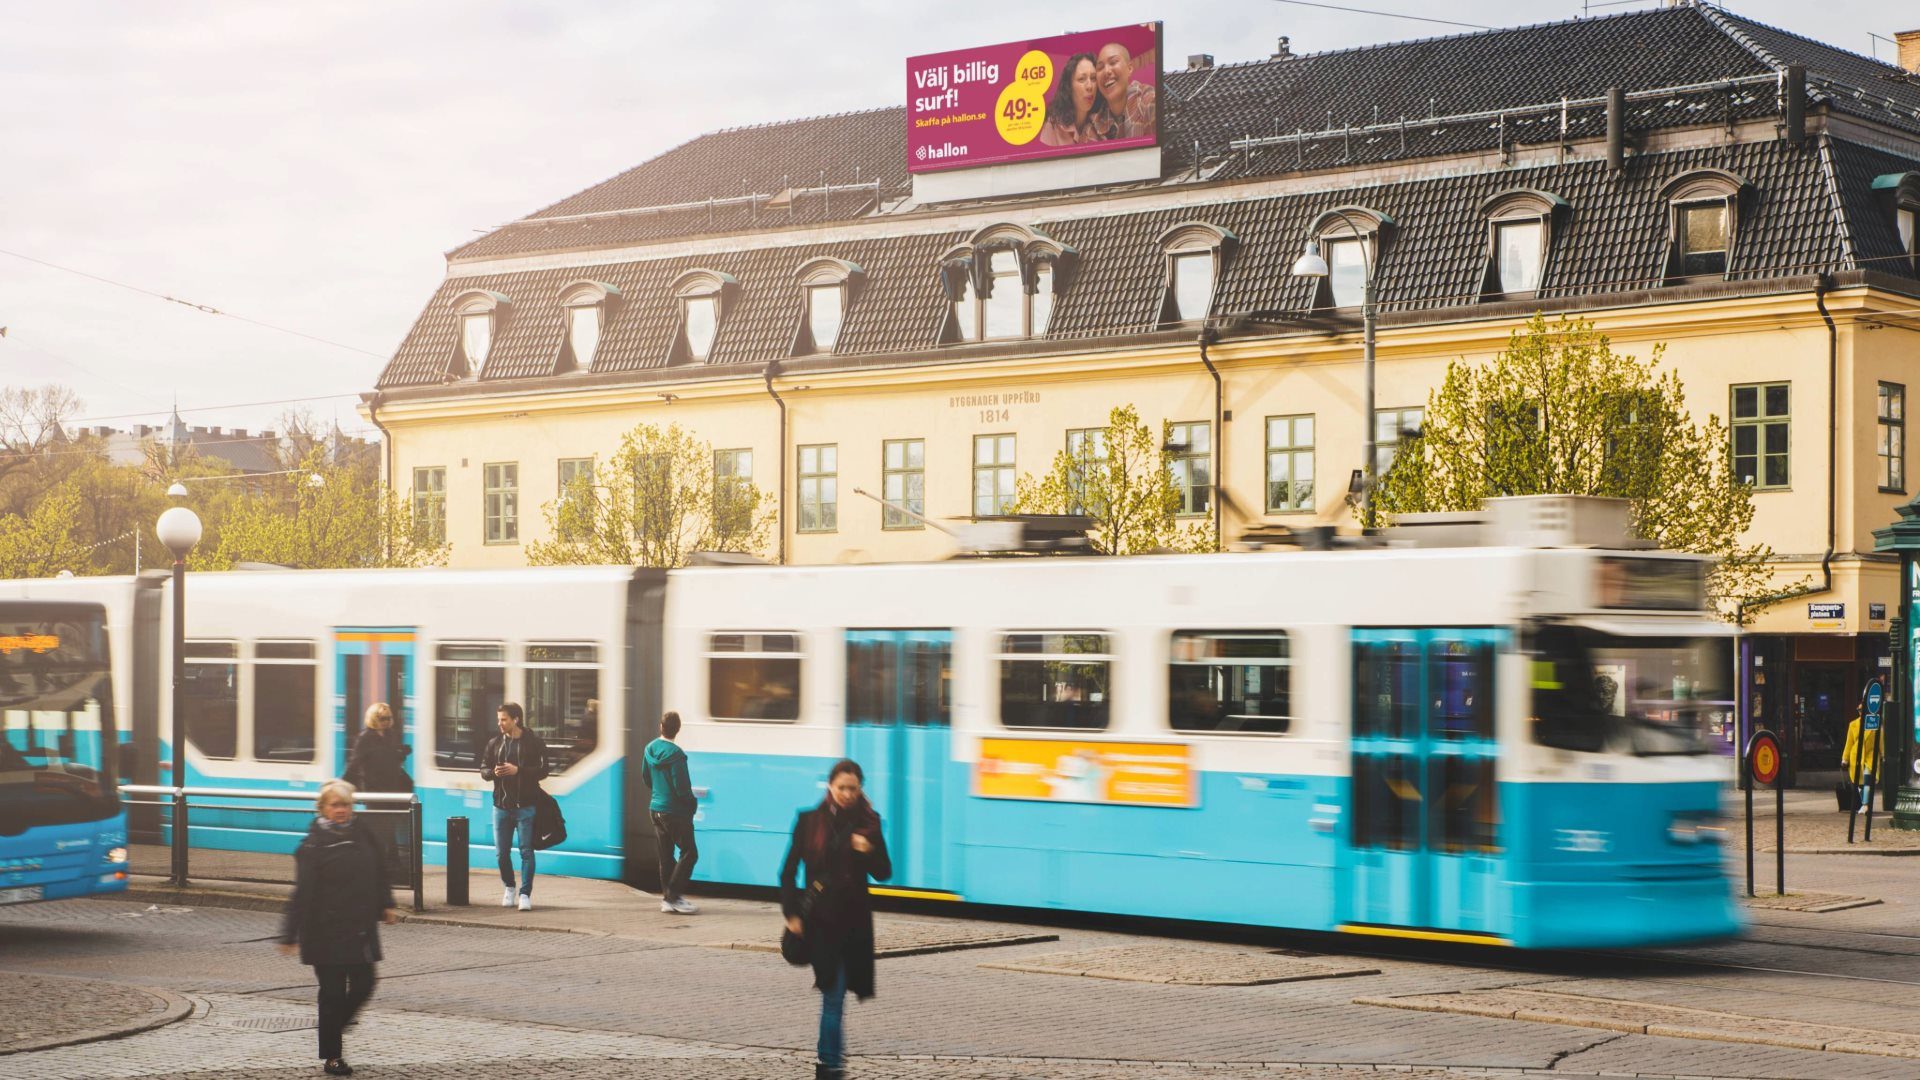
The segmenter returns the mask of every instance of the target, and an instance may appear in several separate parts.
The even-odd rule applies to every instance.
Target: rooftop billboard
[[[1157,82],[1159,77],[1160,23],[1154,22],[914,57],[907,62],[909,172],[916,173],[1155,146],[1158,138]]]

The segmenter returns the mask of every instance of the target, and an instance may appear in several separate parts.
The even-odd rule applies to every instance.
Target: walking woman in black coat
[[[827,796],[817,808],[799,814],[781,873],[782,906],[788,929],[804,938],[822,999],[816,1077],[837,1080],[845,1075],[843,1016],[845,993],[850,990],[863,1002],[875,994],[874,930],[868,880],[887,880],[892,870],[879,818],[862,793],[863,772],[853,760],[840,760],[830,771]],[[804,885],[795,883],[801,863],[805,862]]]
[[[366,710],[362,729],[354,743],[347,767],[340,776],[361,793],[410,793],[414,791],[414,782],[404,766],[412,748],[402,743],[403,733],[396,725],[392,709],[386,702],[371,704]],[[371,828],[389,861],[386,868],[390,879],[401,871],[397,862],[400,850],[414,842],[406,815],[389,803],[376,808],[385,812],[366,815],[360,823]]]
[[[342,1056],[341,1033],[374,990],[374,964],[382,959],[377,924],[397,922],[396,904],[383,872],[384,859],[378,838],[353,815],[354,787],[336,779],[322,786],[317,800],[318,816],[295,852],[295,890],[285,913],[279,948],[286,954],[298,953],[302,962],[313,966],[319,986],[318,1005],[319,1054],[327,1074],[345,1077],[353,1072]]]

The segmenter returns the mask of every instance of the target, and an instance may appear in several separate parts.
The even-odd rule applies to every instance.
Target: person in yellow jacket
[[[1881,773],[1883,748],[1882,729],[1864,730],[1861,713],[1857,712],[1849,726],[1843,747],[1842,762],[1846,770],[1848,781],[1857,787],[1864,782],[1864,774],[1871,772],[1877,779]]]

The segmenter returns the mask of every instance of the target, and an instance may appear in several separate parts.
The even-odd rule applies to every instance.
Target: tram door
[[[846,754],[862,765],[867,796],[884,821],[894,872],[888,886],[935,891],[955,891],[957,883],[947,870],[946,810],[951,754],[952,631],[859,629],[846,631]]]
[[[1493,699],[1493,672],[1500,631],[1480,629],[1366,630],[1354,633],[1355,692],[1352,761],[1351,866],[1345,884],[1345,917],[1353,923],[1493,934],[1502,929]]]
[[[347,767],[350,749],[362,728],[366,708],[377,701],[390,705],[404,745],[417,746],[413,703],[415,692],[415,630],[411,628],[336,628],[334,636],[336,667],[334,702],[337,711],[332,740],[336,775]],[[416,765],[411,760],[407,764],[410,772]]]

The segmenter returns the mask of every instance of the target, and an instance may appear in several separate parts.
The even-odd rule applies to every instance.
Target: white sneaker
[[[672,901],[662,899],[659,910],[663,913],[677,913],[677,910]]]
[[[672,907],[675,912],[680,914],[689,915],[698,913],[698,907],[691,901],[683,897],[672,902]]]
[[[533,908],[530,895],[522,894],[518,898],[518,910],[523,911],[531,911]]]
[[[509,908],[515,906],[516,896],[516,892],[515,888],[511,886],[506,886],[503,891],[501,906]]]

